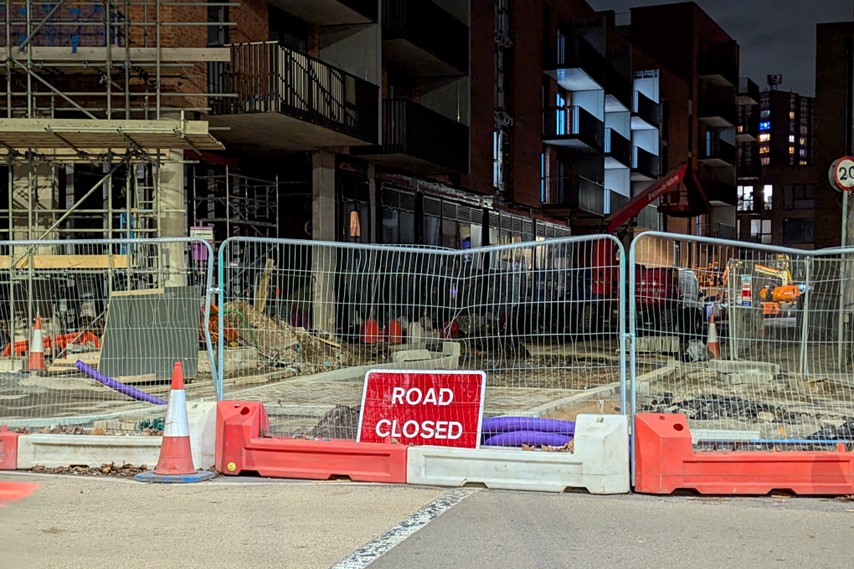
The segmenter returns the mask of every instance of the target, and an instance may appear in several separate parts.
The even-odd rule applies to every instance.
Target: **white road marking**
[[[374,561],[424,527],[439,516],[456,505],[461,501],[478,490],[464,488],[451,490],[425,506],[374,540],[355,551],[352,555],[332,566],[331,569],[363,569],[367,567]]]

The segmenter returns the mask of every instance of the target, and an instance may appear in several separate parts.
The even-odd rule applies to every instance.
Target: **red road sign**
[[[411,445],[427,445],[472,448],[479,447],[485,386],[485,373],[481,371],[411,371],[371,370],[366,375],[360,416],[358,442],[395,442]]]

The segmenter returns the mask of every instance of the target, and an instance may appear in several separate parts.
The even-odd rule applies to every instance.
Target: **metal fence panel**
[[[386,246],[294,240],[230,239],[219,250],[221,293],[219,362],[225,398],[264,401],[274,434],[355,438],[365,373],[368,369],[480,369],[487,373],[485,416],[504,415],[544,416],[572,420],[578,412],[625,413],[625,370],[621,363],[625,292],[619,284],[624,259],[619,242],[609,236],[552,240],[463,250],[405,246]]]
[[[696,445],[721,448],[766,449],[783,445],[788,449],[828,449],[834,443],[854,440],[854,382],[852,378],[852,340],[847,282],[854,276],[850,260],[843,261],[845,250],[806,251],[715,239],[651,232],[640,235],[630,249],[629,271],[632,390],[633,409],[637,412],[686,413]],[[657,367],[652,373],[643,373],[642,363]]]
[[[103,240],[11,241],[0,244],[0,362],[0,418],[12,427],[59,432],[84,432],[133,434],[154,426],[156,431],[165,415],[172,366],[175,361],[183,362],[188,398],[213,397],[215,370],[209,322],[214,258],[211,246],[203,241],[187,239],[139,239],[135,240]],[[37,349],[39,325],[44,349],[43,365]]]

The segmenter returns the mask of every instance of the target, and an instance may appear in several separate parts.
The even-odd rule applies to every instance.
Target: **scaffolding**
[[[193,167],[192,184],[192,198],[193,226],[198,228],[205,227],[212,229],[214,245],[218,245],[228,237],[252,237],[273,238],[278,237],[279,191],[278,177],[274,180],[266,180],[249,177],[241,174],[229,165],[206,168],[202,165]]]
[[[0,289],[8,291],[9,299],[0,303],[10,338],[16,338],[16,319],[27,329],[34,318],[33,280],[60,276],[75,253],[75,246],[4,246],[9,241],[125,239],[187,236],[187,200],[183,172],[185,165],[204,152],[224,148],[210,133],[205,119],[211,98],[229,95],[209,93],[208,76],[216,66],[224,66],[231,56],[227,48],[208,47],[209,31],[233,26],[233,22],[209,22],[208,9],[239,5],[201,0],[2,0],[0,18],[6,89],[0,97],[0,171],[0,213],[0,254],[4,276]],[[114,253],[127,255],[126,264],[159,276],[166,254],[146,252],[147,258],[134,258],[135,250],[115,243],[101,248],[111,267]],[[54,257],[52,271],[35,272],[34,250]],[[16,284],[30,289],[23,299],[14,300]],[[95,262],[92,271],[96,273],[104,262]]]

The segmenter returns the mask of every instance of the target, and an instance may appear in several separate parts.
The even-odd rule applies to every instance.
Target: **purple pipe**
[[[75,367],[83,373],[105,385],[119,392],[135,399],[158,405],[167,405],[168,402],[160,398],[141,391],[111,378],[103,374],[79,360],[75,363]]]
[[[482,425],[482,432],[486,435],[516,431],[536,431],[550,433],[557,433],[565,435],[573,435],[575,428],[575,422],[536,417],[510,416],[483,418]]]
[[[572,436],[565,435],[557,433],[549,433],[537,431],[513,431],[492,436],[484,441],[484,446],[511,446],[518,447],[524,445],[540,446],[545,445],[559,447],[565,445],[572,440]]]

